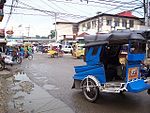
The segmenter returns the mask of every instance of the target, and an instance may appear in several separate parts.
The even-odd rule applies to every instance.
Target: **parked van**
[[[65,53],[71,53],[73,49],[71,45],[65,45],[63,46],[62,47],[62,51]]]

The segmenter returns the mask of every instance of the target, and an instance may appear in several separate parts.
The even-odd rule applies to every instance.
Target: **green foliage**
[[[51,30],[50,34],[51,38],[54,38],[56,35],[56,30]]]

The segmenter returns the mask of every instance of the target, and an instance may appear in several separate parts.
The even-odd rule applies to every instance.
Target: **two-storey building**
[[[69,22],[56,22],[56,26],[57,36],[56,37],[58,41],[61,40],[65,43],[70,42],[68,41],[72,42],[70,41],[74,40],[75,36],[77,35],[78,29],[78,24],[77,23]]]
[[[139,29],[143,28],[144,24],[141,18],[137,17],[131,14],[133,13],[129,11],[125,11],[118,14],[108,14],[102,13],[97,15],[93,17],[88,18],[77,23],[67,22],[58,22],[56,23],[57,33],[57,38],[58,40],[69,39],[74,39],[74,37],[79,35],[83,33],[92,34],[103,33],[107,33],[112,31],[113,30],[131,29],[132,30],[141,30]]]
[[[132,14],[130,11],[126,11],[118,14],[112,15],[114,14],[104,14],[106,13],[99,14],[95,16],[84,20],[79,22],[79,29],[78,33],[81,34],[82,32],[86,32],[90,34],[103,33],[107,33],[112,31],[113,30],[129,29],[134,30],[139,30],[143,25],[143,24],[140,18],[137,17],[133,15]]]

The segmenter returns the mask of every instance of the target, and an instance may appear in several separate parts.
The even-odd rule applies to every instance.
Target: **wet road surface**
[[[71,89],[73,82],[73,81],[72,77],[74,73],[74,68],[72,67],[79,65],[84,65],[84,64],[83,60],[71,58],[73,57],[69,55],[66,55],[62,58],[50,58],[45,54],[34,54],[34,59],[30,61],[28,60],[24,60],[23,64],[21,66],[22,69],[26,72],[30,79],[47,91],[50,95],[52,95],[58,99],[62,101],[74,110],[74,112],[79,113],[150,113],[150,96],[145,92],[138,93],[136,94],[126,93],[122,95],[116,94],[108,94],[104,93],[100,94],[99,98],[95,103],[91,103],[86,100],[83,95],[81,91]]]

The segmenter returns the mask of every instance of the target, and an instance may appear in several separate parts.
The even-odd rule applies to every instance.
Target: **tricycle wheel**
[[[34,59],[33,58],[33,55],[29,55],[28,58],[30,60]]]
[[[2,71],[5,67],[5,63],[1,61],[0,62],[0,71]]]
[[[150,89],[148,89],[147,92],[150,96]]]
[[[22,62],[22,58],[21,57],[17,57],[16,62],[19,64],[23,63]]]
[[[88,78],[83,81],[83,86],[82,84],[83,88],[82,91],[83,89],[83,93],[86,99],[91,102],[94,102],[98,99],[99,95],[99,90],[97,86],[96,85],[96,84],[92,79]]]
[[[82,55],[81,54],[80,59],[83,59],[85,57]]]

